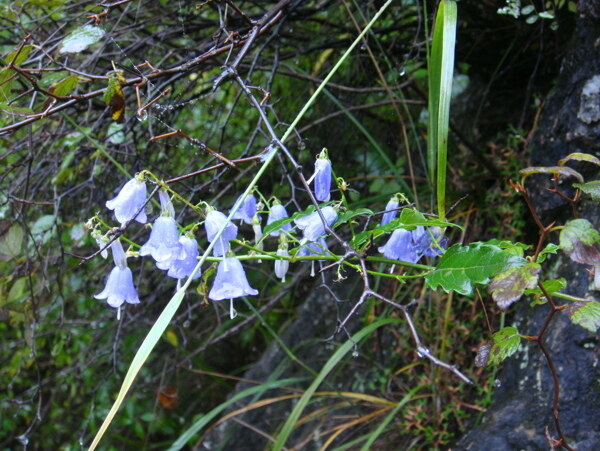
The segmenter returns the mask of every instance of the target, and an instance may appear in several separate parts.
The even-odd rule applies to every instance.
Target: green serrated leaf
[[[511,267],[494,277],[488,288],[490,294],[501,310],[505,310],[512,304],[520,299],[526,289],[531,289],[536,286],[541,266],[536,263],[529,263],[523,266],[515,266]]]
[[[594,265],[600,265],[600,234],[587,219],[575,219],[567,223],[560,233],[560,248],[574,261],[580,263]]]
[[[595,202],[600,202],[600,180],[593,181],[581,184],[582,183],[574,183],[573,186],[581,190],[586,194],[590,195]]]
[[[588,301],[584,302],[576,302],[569,310],[569,315],[573,324],[579,325],[592,333],[596,333],[596,332],[600,326],[600,302],[594,301]]]
[[[89,46],[99,41],[103,37],[105,33],[102,28],[88,24],[78,28],[71,32],[62,42],[60,46],[59,53],[77,53],[83,51]]]
[[[24,230],[18,225],[16,224],[11,226],[7,233],[0,238],[0,261],[4,260],[8,260],[19,257],[21,255],[21,251],[24,235]]]
[[[485,242],[491,245],[495,245],[499,247],[503,250],[511,254],[516,256],[523,257],[525,251],[533,246],[518,242],[514,242],[505,240],[491,239]]]
[[[31,51],[34,47],[31,45],[24,45],[20,52],[18,48],[10,52],[7,56],[3,58],[4,62],[8,65],[12,63],[16,66],[20,66],[28,57]],[[19,52],[17,57],[15,58],[18,52]],[[14,63],[13,61],[14,58]]]
[[[559,166],[562,166],[571,160],[580,161],[584,161],[592,163],[600,166],[600,159],[599,159],[593,155],[584,153],[580,153],[576,152],[569,155],[562,159],[558,161]],[[541,18],[541,13],[540,16]]]
[[[444,253],[434,271],[426,275],[425,279],[428,286],[434,289],[440,286],[447,292],[454,291],[469,296],[473,291],[474,283],[485,284],[493,277],[512,266],[520,266],[525,265],[526,259],[511,254],[496,246],[478,242],[465,246],[456,243]]]
[[[567,177],[574,177],[582,183],[584,182],[583,176],[578,172],[571,168],[562,166],[555,166],[551,167],[531,167],[525,168],[519,171],[519,173],[523,180],[529,176],[535,174],[542,174],[559,175]]]
[[[492,338],[494,342],[490,351],[489,356],[488,364],[499,363],[501,362],[516,352],[520,344],[521,338],[517,329],[513,327],[506,327],[493,334]]]

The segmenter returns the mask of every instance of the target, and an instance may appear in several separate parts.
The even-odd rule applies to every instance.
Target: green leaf
[[[31,51],[34,47],[31,45],[24,45],[18,54],[13,63],[13,59],[19,50],[18,48],[10,52],[7,56],[3,58],[4,62],[8,65],[12,63],[16,66],[20,66],[28,57]]]
[[[70,178],[74,171],[71,168],[71,164],[77,152],[76,150],[70,150],[64,157],[61,163],[60,167],[51,181],[51,185],[58,185],[66,181]]]
[[[576,219],[569,221],[561,231],[559,240],[561,249],[574,261],[580,263],[594,265],[600,265],[600,234],[587,219]]]
[[[37,82],[39,86],[45,89],[49,88],[53,85],[70,76],[67,71],[59,71],[55,72],[52,72],[45,75]]]
[[[105,33],[102,28],[88,24],[78,28],[71,32],[62,42],[60,46],[59,53],[78,53],[84,50],[89,46],[99,41],[103,37]]]
[[[596,332],[600,326],[600,302],[594,301],[587,301],[585,302],[575,302],[572,307],[569,308],[569,315],[573,324],[579,325],[592,333],[596,333]]]
[[[556,279],[546,280],[542,282],[542,285],[549,295],[551,295],[557,292],[566,287],[567,284],[566,279],[562,278]],[[524,295],[532,295],[536,297],[544,297],[543,302],[538,301],[537,303],[544,303],[547,302],[542,291],[538,286],[534,288],[525,290]]]
[[[582,183],[584,182],[583,176],[578,172],[568,167],[560,166],[554,166],[552,167],[531,167],[525,168],[519,171],[519,173],[523,180],[529,176],[535,174],[542,174],[559,175],[567,177],[573,177],[577,179]]]
[[[573,186],[581,190],[586,194],[590,195],[595,202],[600,202],[600,180],[593,181],[581,184],[582,183],[574,183]]]
[[[50,89],[52,93],[58,96],[68,96],[75,88],[80,78],[76,76],[69,76],[61,81]]]
[[[526,289],[531,289],[536,286],[541,266],[536,263],[529,263],[523,266],[515,266],[511,267],[494,277],[488,288],[490,294],[500,309],[505,310],[512,304],[520,299]]]
[[[433,30],[431,53],[428,55],[429,97],[428,154],[428,165],[430,182],[435,184],[438,215],[444,221],[446,208],[445,201],[447,158],[447,148],[449,128],[449,114],[454,68],[457,15],[457,9],[456,2],[444,0],[439,3]]]
[[[501,362],[516,352],[520,344],[521,337],[519,334],[517,329],[513,327],[506,327],[493,334],[492,338],[493,340],[493,344],[490,350],[488,364],[499,363]]]
[[[365,208],[360,208],[356,210],[350,210],[346,211],[339,215],[338,219],[333,226],[336,227],[349,221],[355,217],[360,216],[369,216],[375,214],[372,210]]]
[[[511,254],[516,256],[523,257],[524,251],[531,248],[533,246],[518,242],[514,242],[505,240],[492,239],[485,242],[491,245],[495,245],[499,247],[503,250]]]
[[[5,68],[0,71],[0,102],[6,104],[10,99],[12,92],[13,84],[14,80],[17,76],[17,74],[13,69]]]
[[[10,105],[5,102],[0,102],[0,110],[6,113],[11,115],[25,117],[33,114],[33,109],[25,107],[20,107],[16,105]]]
[[[561,247],[553,243],[548,243],[544,249],[542,250],[538,256],[537,262],[539,263],[543,263],[546,259],[549,254],[556,254],[557,252],[560,248]]]
[[[571,160],[580,161],[584,161],[592,163],[600,166],[600,159],[593,155],[584,153],[580,153],[576,152],[569,155],[558,161],[559,166],[562,166]],[[540,16],[541,18],[541,13]]]
[[[10,227],[7,233],[0,238],[0,261],[4,260],[8,260],[19,257],[21,255],[21,251],[24,235],[24,231],[19,225],[15,224]]]
[[[434,289],[440,286],[447,292],[454,291],[469,296],[473,291],[474,283],[485,284],[492,277],[512,266],[521,266],[525,264],[526,260],[503,250],[496,246],[478,242],[465,246],[456,244],[448,249],[441,258],[434,271],[425,276],[426,283],[429,287]]]

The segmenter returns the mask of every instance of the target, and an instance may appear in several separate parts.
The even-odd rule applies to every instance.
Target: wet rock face
[[[573,152],[584,152],[600,156],[600,22],[600,1],[580,1],[580,16],[570,49],[565,57],[554,93],[545,106],[539,128],[533,141],[532,165],[555,165],[559,159]],[[492,449],[496,451],[523,450],[548,450],[550,445],[545,435],[546,427],[550,436],[556,437],[552,411],[553,381],[543,355],[535,343],[527,343],[518,353],[503,364],[498,374],[499,387],[494,394],[494,400],[481,425],[468,432],[454,449],[461,450]],[[545,336],[545,342],[556,366],[560,382],[560,419],[561,427],[571,447],[578,450],[595,450],[600,446],[600,431],[598,427],[600,415],[600,340],[598,334],[593,334],[578,326],[572,325],[566,315],[559,312],[554,318]],[[556,258],[547,264],[555,269],[554,277],[565,277],[569,283],[567,292],[579,296],[599,296],[589,289],[591,278],[586,266],[572,262],[565,257]],[[564,221],[570,217],[570,208],[556,196],[547,194],[543,187],[544,182],[531,177],[528,186],[544,224],[555,220]],[[523,334],[533,335],[537,333],[548,312],[543,306],[532,308],[525,302],[520,302],[513,320]],[[591,201],[580,205],[580,216],[591,221],[596,227],[600,227],[600,207]],[[598,177],[597,168],[582,165],[574,167],[585,175]]]

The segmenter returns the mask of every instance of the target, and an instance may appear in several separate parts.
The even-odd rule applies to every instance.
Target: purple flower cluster
[[[432,257],[441,255],[447,243],[447,238],[443,238],[439,239],[441,235],[441,229],[432,226],[429,230],[422,226],[417,226],[414,230],[410,231],[403,229],[397,229],[393,231],[386,244],[378,249],[386,258],[412,263],[416,263],[422,256],[428,256]]]
[[[199,254],[198,244],[191,234],[181,236],[171,201],[167,193],[160,191],[161,215],[154,220],[148,240],[139,249],[139,256],[151,256],[159,269],[166,271],[169,277],[182,279],[190,276],[196,267]],[[237,239],[238,227],[226,218],[225,214],[209,206],[204,223],[207,240],[213,244],[213,256],[223,258],[218,265],[217,274],[208,298],[217,301],[258,294],[249,284],[240,261],[229,254],[231,241]],[[338,217],[336,209],[331,206],[320,208],[324,222],[319,213],[315,212],[295,220],[295,225],[303,233],[297,256],[323,255],[328,252],[326,241],[326,228],[331,227]],[[122,226],[134,220],[146,224],[147,218],[144,207],[148,200],[142,174],[127,182],[115,198],[106,202],[106,206],[113,211]],[[126,267],[124,254],[121,248],[122,257],[109,276],[106,289],[95,297],[106,300],[112,307],[120,307],[124,302],[133,303],[139,302],[132,280],[131,271]],[[232,218],[253,226],[255,247],[261,251],[264,239],[259,211],[262,207],[253,194],[239,196],[232,208]],[[321,201],[329,201],[332,175],[331,163],[327,155],[327,150],[323,150],[315,161],[314,186],[316,198]],[[278,237],[280,243],[276,254],[282,258],[275,260],[275,275],[283,281],[289,267],[288,239],[294,240],[292,224],[288,222],[270,232],[270,236]],[[268,209],[267,225],[290,217],[285,207],[275,198]],[[99,234],[95,238],[100,246],[105,241]],[[235,310],[231,302],[230,315],[235,317]],[[117,245],[113,245],[113,256],[118,250]],[[196,271],[195,277],[200,277],[200,271]]]

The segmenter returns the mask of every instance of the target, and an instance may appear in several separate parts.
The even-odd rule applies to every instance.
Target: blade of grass
[[[196,274],[209,255],[223,233],[228,223],[242,204],[242,201],[231,209],[230,213],[223,225],[207,248],[194,269],[183,285],[171,299],[151,329],[138,350],[126,374],[116,399],[95,436],[89,450],[92,451],[96,448],[124,400],[138,373],[167,327],[181,303],[185,292],[192,282]],[[289,126],[281,138],[281,143],[285,141],[293,132],[298,123],[313,104],[331,78],[391,3],[393,0],[388,0],[378,11],[340,58],[299,112],[294,120]],[[242,200],[252,191],[266,170],[277,154],[279,149],[275,148],[266,159],[242,195]]]
[[[168,449],[168,451],[174,451],[179,450],[184,447],[193,436],[199,432],[223,411],[229,406],[241,399],[257,394],[261,394],[270,389],[276,388],[297,383],[305,380],[308,378],[290,378],[276,381],[266,382],[260,385],[251,387],[236,394],[229,399],[202,416],[177,439]]]
[[[402,398],[386,417],[378,426],[376,430],[371,433],[366,443],[362,446],[361,451],[366,451],[370,450],[372,445],[379,436],[386,428],[391,421],[402,407],[411,400],[414,395],[421,389],[425,387],[421,385],[413,388]]]
[[[400,322],[400,320],[393,318],[387,318],[371,324],[365,327],[355,334],[341,346],[335,352],[326,363],[309,387],[299,400],[286,421],[281,430],[273,447],[273,451],[281,451],[295,426],[302,412],[309,402],[316,390],[326,377],[354,346],[357,342],[366,337],[381,326]]]
[[[445,220],[445,200],[447,157],[447,146],[449,126],[449,112],[452,87],[456,33],[457,11],[455,2],[451,0],[443,0],[439,5],[434,25],[432,46],[428,69],[429,75],[429,122],[428,145],[428,162],[430,179],[436,181],[436,191],[438,215],[441,220]]]

